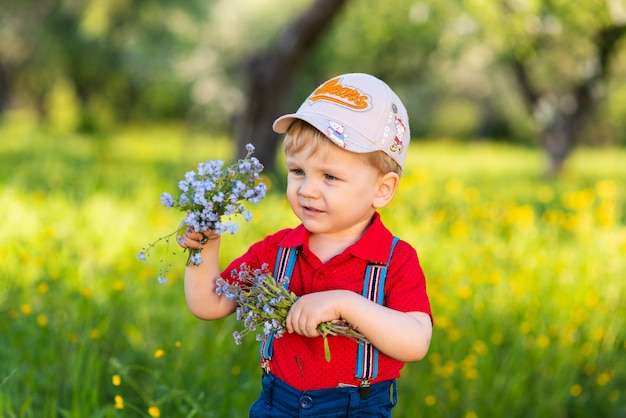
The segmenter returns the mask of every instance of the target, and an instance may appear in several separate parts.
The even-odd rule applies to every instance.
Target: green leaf
[[[331,358],[330,350],[329,346],[328,339],[327,337],[323,337],[324,341],[324,344],[325,358],[327,362],[330,362]]]

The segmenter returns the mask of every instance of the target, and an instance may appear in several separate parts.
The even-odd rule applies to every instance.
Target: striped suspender
[[[378,351],[371,343],[360,340],[358,346],[356,370],[356,378],[361,380],[361,396],[366,398],[369,394],[369,382],[377,377],[378,371]],[[369,262],[365,274],[362,296],[378,304],[384,304],[384,288],[388,265],[397,242],[398,238],[394,237],[387,262],[383,265]],[[285,277],[291,278],[297,256],[298,248],[292,248],[280,247],[277,256],[274,272],[274,277],[277,281]],[[273,333],[262,338],[260,348],[261,366],[267,374],[270,370],[269,365],[273,352]]]
[[[298,248],[294,247],[289,248],[280,246],[278,251],[273,275],[277,282],[285,277],[291,278],[297,256]],[[260,349],[261,366],[266,373],[269,373],[269,362],[272,358],[274,333],[273,332],[268,335],[264,335],[261,340]],[[288,280],[284,286],[288,288]]]
[[[363,340],[359,340],[357,356],[356,373],[355,377],[361,381],[360,392],[362,398],[369,396],[370,380],[375,379],[378,374],[378,361],[379,351],[370,343]],[[378,304],[382,305],[384,300],[384,290],[387,268],[390,262],[393,251],[399,238],[394,237],[387,262],[383,265],[371,263],[367,265],[364,281],[362,296]]]

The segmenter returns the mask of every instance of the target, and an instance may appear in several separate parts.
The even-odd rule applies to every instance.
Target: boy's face
[[[376,209],[375,203],[379,187],[379,176],[377,171],[363,162],[352,153],[344,150],[333,144],[329,144],[310,156],[306,151],[286,156],[286,162],[288,173],[287,198],[294,213],[312,234],[323,234],[339,238],[358,237],[369,224]]]

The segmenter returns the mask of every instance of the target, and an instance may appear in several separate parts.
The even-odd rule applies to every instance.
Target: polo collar
[[[356,243],[346,249],[345,252],[364,260],[382,264],[388,262],[389,251],[393,239],[393,235],[383,224],[379,214],[377,211],[372,218],[372,222],[363,235]],[[311,233],[301,224],[286,234],[277,245],[284,247],[308,247],[308,240]]]

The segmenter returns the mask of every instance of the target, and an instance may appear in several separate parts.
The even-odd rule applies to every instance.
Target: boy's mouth
[[[311,212],[315,212],[319,213],[324,212],[313,207],[307,206],[302,206],[302,208],[306,211]]]

